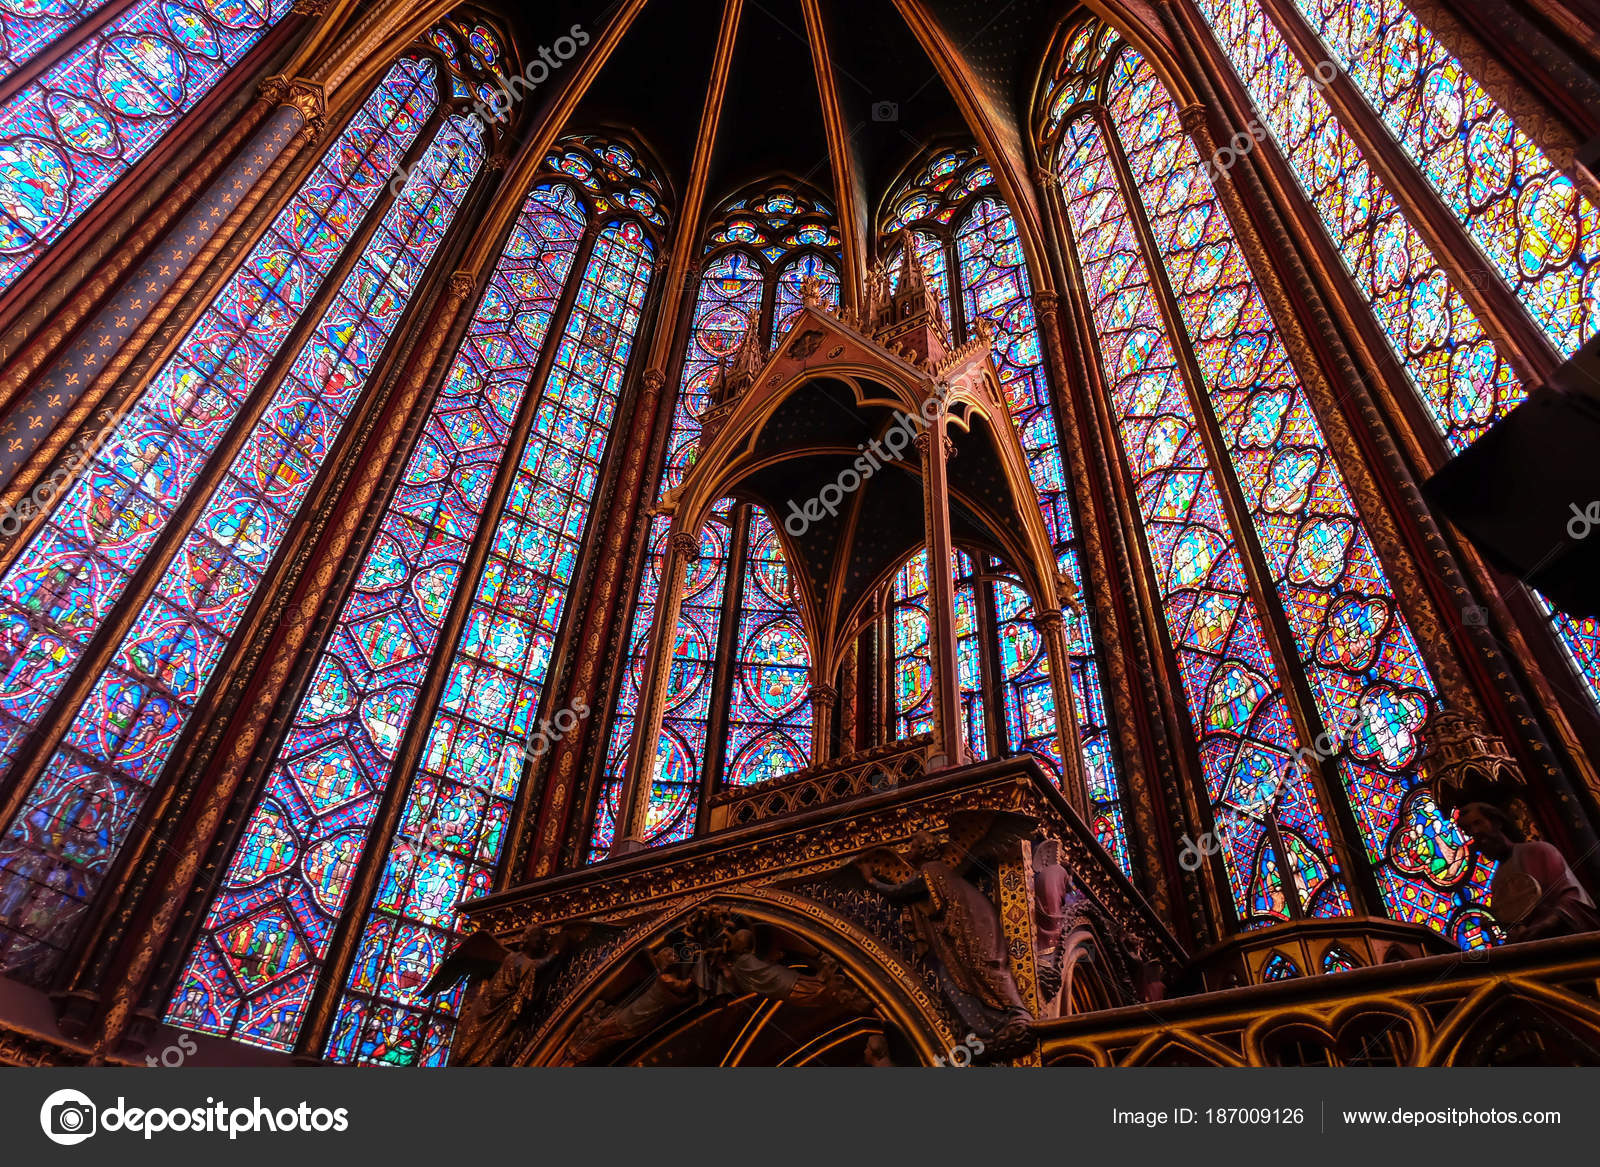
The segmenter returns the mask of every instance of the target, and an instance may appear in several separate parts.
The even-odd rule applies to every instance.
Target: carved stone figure
[[[943,993],[963,1022],[1002,1057],[1030,1043],[1032,1016],[1023,1003],[1008,964],[1005,940],[997,911],[989,897],[964,875],[972,855],[946,855],[932,835],[921,831],[913,837],[904,856],[881,852],[862,858],[856,866],[870,887],[894,902],[907,906],[919,939],[933,959]],[[879,866],[904,874],[894,883],[877,876]]]
[[[716,993],[751,993],[798,1007],[841,1006],[854,1012],[870,1014],[874,1008],[870,999],[852,985],[834,958],[823,953],[814,974],[794,967],[780,954],[761,954],[756,930],[746,921],[730,913],[713,911],[705,914],[695,929],[703,939],[713,977],[709,987]]]
[[[464,979],[470,980],[453,1043],[451,1061],[453,1065],[476,1066],[504,1064],[532,1005],[539,999],[548,983],[547,973],[570,952],[572,945],[588,930],[582,926],[563,928],[534,924],[523,933],[515,949],[505,949],[491,933],[475,932],[447,956],[419,993],[425,996],[444,992]]]
[[[1550,843],[1525,840],[1506,814],[1492,804],[1476,801],[1461,808],[1457,825],[1471,838],[1476,849],[1499,865],[1491,885],[1491,906],[1513,942],[1600,930],[1600,912],[1574,875],[1564,856]]]
[[[585,1013],[568,1042],[564,1059],[567,1064],[579,1064],[590,1061],[610,1047],[632,1040],[646,1033],[697,995],[697,984],[691,971],[685,971],[683,962],[671,947],[663,945],[651,950],[647,956],[655,973],[642,988],[624,1001],[614,1005],[599,1001]]]
[[[1042,1018],[1057,1018],[1060,1014],[1060,995],[1063,983],[1064,950],[1061,941],[1066,915],[1066,902],[1072,887],[1070,876],[1060,861],[1060,839],[1044,835],[1034,846],[1032,857],[1034,900],[1035,956]]]
[[[893,1067],[893,1063],[886,1038],[881,1034],[875,1034],[868,1038],[863,1054],[863,1065],[870,1067]]]

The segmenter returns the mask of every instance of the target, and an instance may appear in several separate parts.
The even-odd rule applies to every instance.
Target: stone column
[[[1071,659],[1065,633],[1065,615],[1058,609],[1045,609],[1035,618],[1035,624],[1043,636],[1050,661],[1050,677],[1055,706],[1058,740],[1063,760],[1062,777],[1062,790],[1085,821],[1089,821],[1090,811],[1070,675]]]
[[[818,767],[831,759],[831,731],[834,703],[838,697],[838,690],[828,684],[814,681],[810,686],[809,695],[812,704],[813,720],[813,756],[810,763]]]
[[[30,460],[36,472],[57,455],[106,387],[120,375],[227,238],[263,195],[290,161],[324,129],[324,100],[320,86],[302,79],[277,76],[264,81],[259,104],[271,109],[270,116],[228,167],[196,197],[197,182],[181,181],[167,197],[168,214],[154,216],[150,236],[180,207],[193,200],[192,206],[81,331],[81,336],[34,377],[40,361],[21,358],[0,382],[0,399],[33,380],[11,407],[0,425],[0,483],[8,484]],[[65,307],[57,324],[40,339],[53,345],[52,334],[69,330],[105,288],[92,281]],[[213,151],[218,158],[231,154],[260,115],[247,114]]]
[[[654,776],[656,749],[661,730],[666,692],[675,648],[675,638],[688,565],[698,557],[699,546],[697,536],[680,530],[669,537],[644,674],[639,713],[629,747],[627,767],[619,795],[618,822],[612,854],[620,854],[648,847],[645,835],[647,813]]]
[[[934,686],[934,744],[931,752],[929,770],[964,764],[966,755],[961,716],[953,571],[953,547],[948,504],[949,492],[947,472],[948,461],[954,452],[954,445],[944,431],[943,413],[915,438],[923,468],[925,531],[928,561],[929,646]]]

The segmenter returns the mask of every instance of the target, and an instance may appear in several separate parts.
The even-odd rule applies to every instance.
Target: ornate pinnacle
[[[752,380],[764,361],[764,356],[757,332],[757,324],[753,319],[746,330],[739,346],[734,355],[730,375],[735,378],[748,375]]]
[[[1485,801],[1504,807],[1519,794],[1525,783],[1518,766],[1501,738],[1491,733],[1479,721],[1460,710],[1443,708],[1434,714],[1425,733],[1426,743],[1425,766],[1429,786],[1436,802],[1447,812],[1468,802]]]
[[[274,104],[292,106],[300,112],[308,124],[319,131],[325,120],[326,101],[323,87],[317,82],[304,78],[279,74],[267,78],[261,83],[260,90],[262,97]]]

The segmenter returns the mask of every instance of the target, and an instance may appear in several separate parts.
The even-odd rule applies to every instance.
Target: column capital
[[[490,172],[503,172],[510,164],[510,158],[506,153],[498,151],[489,156],[484,163],[485,169]]]
[[[699,539],[694,535],[687,532],[676,532],[670,538],[670,549],[685,559],[697,559],[699,555]]]
[[[295,0],[291,10],[295,14],[310,17],[316,17],[322,15],[329,6],[332,0]]]
[[[833,701],[838,697],[838,690],[833,685],[821,682],[811,683],[809,690],[809,696],[814,701],[818,700]]]
[[[645,371],[642,378],[643,388],[648,394],[659,395],[665,384],[665,377],[661,370],[652,368]]]
[[[1214,145],[1214,136],[1211,126],[1208,107],[1198,103],[1181,106],[1178,111],[1180,123],[1201,148],[1201,153],[1210,153]]]
[[[1059,630],[1064,628],[1065,620],[1062,610],[1057,608],[1046,608],[1037,612],[1032,621],[1039,630],[1048,634],[1052,634]]]
[[[922,459],[926,461],[929,455],[934,431],[930,429],[925,429],[915,435],[914,441]],[[944,456],[948,460],[954,457],[956,452],[953,440],[946,434],[941,434],[943,441]]]
[[[477,272],[461,269],[452,272],[449,277],[448,290],[450,296],[459,301],[464,300],[471,295],[477,281]]]
[[[320,136],[325,126],[326,102],[325,92],[321,84],[307,78],[279,74],[268,77],[261,83],[260,92],[264,99],[276,105],[293,107],[301,113],[314,135]]]

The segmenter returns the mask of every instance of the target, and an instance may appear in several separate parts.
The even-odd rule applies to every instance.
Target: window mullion
[[[729,529],[728,562],[715,652],[708,728],[698,795],[699,805],[696,821],[696,834],[703,834],[707,828],[709,799],[720,787],[725,760],[734,679],[739,666],[736,660],[746,574],[750,569],[747,556],[750,524],[750,503],[738,503],[734,509]]]
[[[547,390],[550,373],[603,224],[592,220],[573,258],[561,299],[546,328],[543,346],[521,406],[480,513],[482,517],[439,632],[408,723],[389,763],[389,780],[372,821],[364,833],[365,841],[338,923],[318,974],[318,983],[307,1006],[296,1046],[302,1056],[319,1057],[326,1046],[336,1007],[347,980],[358,941],[387,861],[397,822],[416,775],[417,762],[433,720],[489,550],[498,530],[498,519],[518,468],[533,422]],[[411,448],[395,453],[400,466],[412,456]]]
[[[1116,129],[1102,105],[1093,112],[1127,204],[1129,215],[1145,260],[1165,330],[1171,340],[1181,374],[1251,593],[1261,614],[1263,631],[1278,669],[1297,739],[1302,744],[1314,742],[1326,731],[1304,673],[1291,630],[1271,578],[1248,505],[1216,419],[1201,371],[1149,222],[1142,194],[1134,181]],[[1359,913],[1384,915],[1383,901],[1360,840],[1360,834],[1330,760],[1319,757],[1308,767],[1322,804],[1339,824],[1339,837],[1332,840]],[[1274,809],[1267,812],[1268,834],[1277,857],[1282,886],[1294,917],[1301,914],[1291,858],[1283,852]]]
[[[1453,277],[1450,281],[1503,351],[1522,381],[1530,386],[1544,380],[1563,359],[1472,238],[1446,207],[1351,80],[1290,0],[1258,0],[1307,74],[1320,89],[1341,126],[1356,140],[1378,179],[1389,189],[1411,224],[1427,242],[1439,264]],[[1320,75],[1331,69],[1334,75],[1326,85],[1320,85]]]

